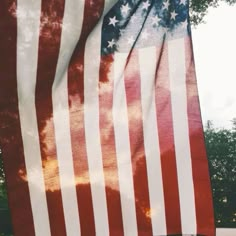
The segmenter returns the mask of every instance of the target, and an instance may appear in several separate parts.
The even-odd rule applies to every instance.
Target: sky
[[[231,121],[236,115],[236,24],[236,6],[229,6],[223,2],[218,8],[211,8],[205,19],[206,24],[201,24],[194,29],[192,27],[193,37],[193,43],[196,69],[199,93],[203,123],[205,124],[207,120],[213,121],[214,126],[218,128],[231,128]]]

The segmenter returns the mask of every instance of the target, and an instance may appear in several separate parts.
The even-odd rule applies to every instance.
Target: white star
[[[116,19],[116,16],[112,17],[114,18],[109,18],[110,22],[109,21],[109,25],[113,25],[115,28],[115,24],[119,21]]]
[[[163,2],[164,5],[163,10],[166,10],[164,9],[168,10],[170,4],[169,1]]]
[[[149,1],[147,1],[143,3],[143,5],[142,9],[148,10],[148,9],[150,5]]]
[[[186,5],[184,4],[186,4],[186,0],[180,0],[180,4]]]
[[[115,40],[113,39],[110,41],[108,41],[108,46],[106,47],[111,48],[115,45]]]
[[[152,22],[152,25],[158,25],[161,20],[156,14],[155,16],[151,18]]]
[[[185,21],[181,23],[181,27],[184,29],[186,29],[188,25],[188,21],[186,19]]]
[[[122,5],[121,8],[121,10],[122,14],[127,15],[128,13],[131,9],[128,4],[128,2],[126,5]]]
[[[175,20],[175,19],[178,14],[174,11],[172,12],[171,13],[171,19]]]
[[[133,45],[133,44],[135,41],[134,37],[132,36],[128,38],[128,43],[129,45]]]
[[[147,31],[148,30],[146,30],[142,32],[141,35],[141,39],[146,40],[148,39],[150,35]]]

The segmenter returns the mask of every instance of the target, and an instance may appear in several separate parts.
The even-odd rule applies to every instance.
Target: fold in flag
[[[2,149],[13,228],[15,236],[75,236],[104,236],[201,235],[214,236],[215,232],[211,191],[195,76],[187,0],[26,0],[0,0],[0,144]]]

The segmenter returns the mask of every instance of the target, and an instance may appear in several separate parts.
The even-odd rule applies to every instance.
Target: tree
[[[9,208],[8,210],[7,196],[5,182],[5,177],[3,169],[2,154],[0,148],[0,236],[10,236],[12,231],[12,227],[11,226]]]
[[[2,157],[1,148],[0,151],[0,202],[2,199],[2,201],[6,200],[7,196],[6,196],[5,181],[5,177],[3,169],[3,164]]]
[[[233,127],[231,130],[227,129],[216,129],[211,122],[207,122],[205,133],[205,138],[210,170],[212,187],[213,193],[215,214],[216,224],[217,227],[236,227],[236,165],[236,123],[234,123],[235,119],[231,122],[233,123]]]
[[[190,0],[190,19],[193,25],[197,25],[203,22],[204,22],[204,18],[208,11],[209,7],[217,7],[221,2],[225,2],[229,4],[230,5],[232,5],[236,3],[236,0]]]

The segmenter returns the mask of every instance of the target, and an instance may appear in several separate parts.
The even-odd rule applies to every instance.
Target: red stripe
[[[56,69],[60,46],[61,32],[61,24],[64,12],[64,1],[43,0],[41,8],[41,30],[39,40],[38,62],[36,90],[36,98],[35,98],[38,127],[39,129],[40,147],[43,164],[44,176],[46,190],[46,194],[50,224],[52,234],[57,236],[66,234],[65,224],[61,191],[60,186],[60,182],[58,174],[58,165],[55,140],[54,126],[51,118],[53,113],[52,102],[52,87],[55,75]]]
[[[138,51],[132,53],[129,57],[126,67],[125,72],[125,85],[127,101],[130,142],[132,164],[134,183],[134,188],[136,207],[136,214],[137,218],[138,230],[139,235],[153,235],[152,230],[150,214],[150,206],[148,184],[147,174],[146,159],[144,150],[143,129],[142,119],[141,100],[141,92],[140,75],[138,57]]]
[[[213,204],[211,188],[207,158],[204,140],[204,136],[201,117],[200,110],[197,87],[195,74],[195,70],[193,57],[192,50],[192,44],[191,39],[185,39],[186,57],[186,67],[187,71],[186,76],[187,91],[188,113],[189,130],[190,138],[190,142],[192,162],[193,175],[195,196],[196,212],[197,222],[197,233],[203,235],[207,235],[211,236],[215,235],[214,215],[213,208]]]
[[[76,177],[77,186],[76,186],[79,210],[81,230],[81,235],[95,235],[95,224],[90,181],[87,157],[84,124],[84,65],[84,60],[85,44],[88,36],[96,24],[103,10],[104,1],[99,0],[95,5],[91,5],[89,1],[85,1],[84,17],[81,35],[80,39],[75,49],[69,66],[68,77],[68,87],[70,110],[70,124],[73,156],[74,162],[74,169]]]
[[[14,14],[16,10],[16,1],[10,1],[2,0],[0,3],[0,53],[0,130],[0,141],[3,154],[4,168],[6,175],[9,205],[11,213],[14,235],[18,236],[35,235],[33,219],[28,186],[27,182],[21,178],[21,173],[23,176],[26,172],[20,123],[18,106],[16,64],[16,58],[17,30],[16,19]]]
[[[99,90],[100,94],[99,98],[100,122],[101,146],[102,148],[103,164],[105,180],[108,214],[110,233],[112,235],[124,235],[123,227],[122,214],[120,193],[118,173],[115,144],[115,138],[113,120],[112,114],[113,98],[113,80],[112,69],[113,57],[112,55],[104,56],[101,60],[100,73],[100,77],[101,81],[99,85]]]
[[[168,234],[172,234],[181,233],[181,224],[180,211],[179,192],[177,178],[177,170],[175,152],[173,130],[173,125],[171,105],[171,94],[169,82],[168,63],[168,52],[167,45],[164,45],[162,49],[157,49],[157,56],[159,59],[157,70],[156,83],[156,100],[157,120],[159,139],[160,150],[161,156],[162,174],[164,194],[167,231]]]

